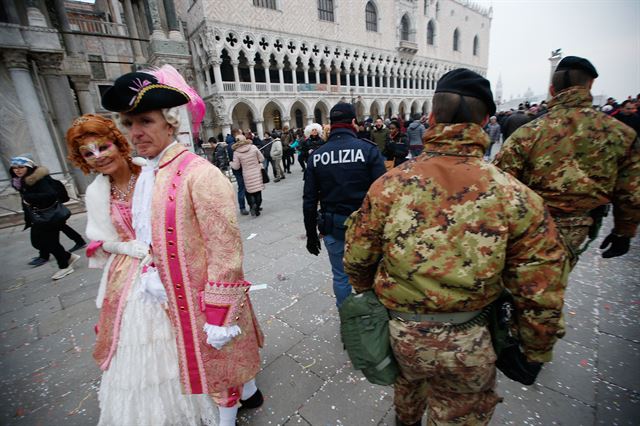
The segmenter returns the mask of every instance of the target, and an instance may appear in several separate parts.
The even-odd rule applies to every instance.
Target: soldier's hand
[[[321,248],[320,240],[317,236],[313,236],[309,237],[308,235],[307,240],[306,247],[309,253],[317,256],[320,252]]]
[[[602,250],[607,250],[601,254],[603,258],[610,258],[624,255],[629,251],[631,238],[610,233],[603,241],[599,248]]]

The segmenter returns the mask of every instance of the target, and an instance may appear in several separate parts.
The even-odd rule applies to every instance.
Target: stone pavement
[[[264,368],[256,379],[266,398],[265,406],[240,418],[241,425],[393,425],[392,388],[368,384],[359,372],[352,369],[340,342],[337,315],[331,288],[330,268],[325,249],[318,258],[306,253],[301,211],[302,178],[296,164],[296,170],[283,181],[268,184],[264,194],[264,214],[258,218],[240,217],[245,253],[245,273],[254,284],[267,284],[267,289],[252,291],[252,299],[266,336],[266,345],[262,352]],[[97,312],[94,302],[99,274],[86,268],[86,260],[81,260],[75,273],[57,282],[49,280],[55,269],[54,262],[32,269],[25,264],[37,253],[30,247],[28,233],[18,228],[0,230],[0,256],[2,263],[0,285],[0,424],[31,425],[95,425],[99,415],[96,394],[99,384],[100,373],[91,356]],[[495,414],[491,425],[549,425],[638,424],[640,420],[640,267],[640,243],[635,239],[630,255],[614,260],[602,260],[594,247],[585,253],[571,277],[566,299],[567,336],[556,345],[554,361],[545,366],[535,387],[526,387],[499,377],[499,393],[504,397]],[[85,216],[79,213],[69,221],[78,231],[84,228]],[[609,222],[603,228],[603,234],[611,227]],[[68,248],[72,243],[63,237]]]

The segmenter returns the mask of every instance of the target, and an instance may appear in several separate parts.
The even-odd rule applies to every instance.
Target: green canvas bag
[[[387,309],[378,299],[373,291],[366,291],[359,294],[352,294],[345,299],[339,310],[341,325],[341,337],[350,359],[355,369],[361,370],[369,382],[381,385],[392,385],[397,377],[399,370],[390,345],[389,332],[389,314]]]

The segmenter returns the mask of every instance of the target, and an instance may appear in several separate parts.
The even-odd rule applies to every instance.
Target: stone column
[[[231,64],[233,68],[234,80],[234,81],[236,84],[236,86],[238,86],[240,82],[239,73],[238,67],[239,63],[237,60],[231,60]]]
[[[54,5],[57,19],[62,30],[62,35],[67,53],[71,56],[79,56],[81,49],[80,45],[78,41],[74,35],[69,33],[70,31],[70,27],[64,3],[64,0],[54,0]]]
[[[281,93],[285,91],[284,86],[284,77],[283,72],[284,64],[278,63],[277,65],[279,77],[279,81]]]
[[[58,133],[55,146],[58,158],[65,159],[68,153],[66,146],[64,142],[66,130],[70,127],[74,119],[80,115],[77,109],[67,75],[61,75],[63,56],[62,54],[39,54],[37,57],[37,63],[43,77],[53,113],[53,124]],[[85,192],[86,188],[91,182],[92,178],[83,174],[81,170],[75,167],[70,168],[66,167],[66,162],[62,161],[61,164],[65,171],[71,173],[77,186],[81,193]]]
[[[47,27],[46,19],[43,13],[40,9],[40,5],[38,0],[26,0],[25,3],[27,11],[28,26],[41,27]]]
[[[267,86],[267,91],[271,91],[271,86],[270,88],[271,83],[270,72],[270,62],[268,59],[265,63],[263,60],[263,66],[265,66],[265,79]]]
[[[290,117],[283,117],[282,120],[282,126],[284,129],[285,125],[286,127],[290,127]]]
[[[313,123],[315,118],[314,118],[313,114],[312,116],[307,116],[307,120],[306,125],[312,124]]]
[[[140,65],[146,63],[146,60],[143,54],[141,45],[139,39],[139,34],[135,19],[132,5],[130,0],[123,0],[124,9],[125,15],[125,19],[129,34],[132,39],[131,42],[132,48],[134,55],[134,59],[135,63]]]
[[[309,75],[308,70],[309,72],[309,68],[308,66],[304,66],[303,68],[304,72],[304,82],[305,84],[309,84]]]
[[[17,10],[15,6],[15,1],[13,0],[2,0],[2,4],[7,15],[8,22],[12,24],[20,24],[20,19]]]
[[[367,92],[368,82],[368,73],[367,69],[364,69],[363,76],[363,88],[365,89],[364,92],[365,93]]]
[[[350,69],[345,73],[346,79],[346,86],[347,92],[350,92],[351,90],[351,76]]]
[[[91,113],[95,113],[95,108],[91,94],[89,90],[90,76],[70,76],[71,80],[75,88],[79,103],[81,112],[83,114]]]
[[[295,91],[297,92],[297,83],[298,85],[297,78],[296,69],[293,69],[291,70],[292,74],[292,83]]]
[[[215,83],[216,89],[218,93],[222,93],[224,90],[222,81],[222,77],[220,67],[220,60],[217,59],[212,61],[212,64],[214,72]]]
[[[327,66],[325,76],[326,74],[326,81],[327,91],[330,91],[331,83],[331,76],[330,67],[328,67]]]
[[[258,137],[262,140],[264,136],[264,130],[263,121],[256,121],[256,130]]]
[[[174,0],[163,0],[163,2],[167,24],[169,31],[169,38],[173,40],[181,41],[185,40],[181,32],[174,4]]]
[[[255,92],[256,92],[256,88],[255,69],[255,62],[251,61],[247,63],[249,67],[250,76],[252,91]]]
[[[223,137],[225,137],[226,139],[226,135],[231,133],[231,129],[232,123],[226,123],[226,122],[222,124],[222,131]]]
[[[145,3],[148,7],[148,15],[151,26],[151,38],[156,39],[166,39],[166,36],[162,28],[161,24],[161,20],[159,10],[158,0],[146,0]]]
[[[316,84],[320,84],[320,72],[318,66],[317,68],[316,66],[315,71]]]
[[[26,150],[35,152],[37,162],[48,167],[52,173],[62,172],[63,170],[55,148],[54,141],[50,133],[36,89],[29,70],[26,51],[5,49],[3,53],[3,57],[16,91],[29,133],[30,140],[26,141]]]

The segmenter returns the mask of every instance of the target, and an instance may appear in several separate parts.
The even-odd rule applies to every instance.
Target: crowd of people
[[[488,424],[500,398],[496,391],[496,365],[511,379],[532,384],[564,330],[562,311],[568,274],[596,235],[608,204],[613,204],[614,227],[600,246],[604,259],[626,254],[640,222],[640,144],[637,137],[637,98],[593,109],[590,88],[598,73],[587,59],[570,56],[560,62],[553,76],[550,101],[498,114],[488,80],[473,71],[456,68],[437,82],[430,115],[416,114],[408,123],[398,118],[357,121],[353,104],[339,102],[330,111],[328,124],[313,123],[302,129],[277,128],[260,136],[235,128],[228,136],[208,139],[206,160],[176,142],[181,106],[190,110],[196,130],[205,112],[202,99],[171,66],[123,74],[101,98],[104,108],[117,114],[116,122],[91,113],[77,118],[66,135],[70,161],[85,173],[97,173],[86,194],[89,267],[103,268],[96,304],[101,309],[93,358],[103,371],[99,393],[100,425],[158,424],[235,426],[238,409],[261,407],[264,398],[255,381],[264,339],[249,296],[250,283],[245,280],[237,214],[261,216],[264,184],[286,179],[297,161],[304,173],[302,210],[309,254],[319,255],[323,241],[330,260],[336,304],[341,310],[352,294],[372,291],[389,313],[384,320],[398,371],[393,387],[397,425],[419,425],[427,407],[429,424]],[[26,154],[11,159],[12,184],[22,197],[26,218],[39,259],[55,256],[61,270],[52,279],[68,275],[79,256],[65,251],[58,241],[69,215],[53,211],[66,200],[57,183]],[[506,291],[513,299],[516,344],[504,349],[494,346],[487,312]],[[49,225],[41,223],[45,210],[54,212]],[[85,245],[84,239],[71,233],[76,249]],[[492,148],[500,146],[492,163]]]

